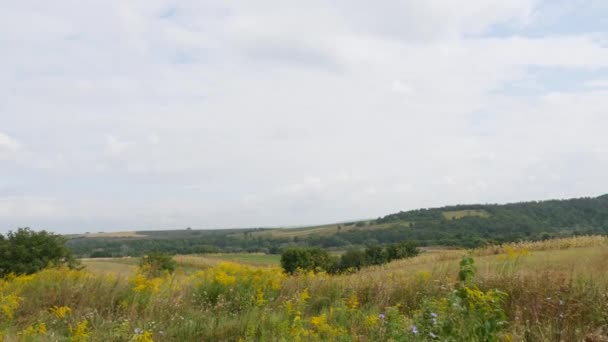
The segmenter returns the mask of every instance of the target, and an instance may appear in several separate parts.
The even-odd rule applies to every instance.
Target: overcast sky
[[[600,195],[608,190],[608,1],[601,0],[333,1],[22,1],[4,1],[0,15],[0,233],[23,226],[63,233],[142,229],[251,227],[314,224],[380,216],[401,210],[470,202],[501,202]]]

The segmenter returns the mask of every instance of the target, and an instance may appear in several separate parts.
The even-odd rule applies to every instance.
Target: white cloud
[[[0,133],[0,160],[5,159],[13,159],[20,148],[20,144],[16,140],[5,134]]]
[[[608,80],[598,79],[594,80],[590,80],[585,82],[585,86],[589,88],[608,88]]]
[[[608,186],[603,175],[608,165],[605,137],[607,98],[603,81],[608,65],[608,49],[601,39],[607,32],[569,32],[561,27],[544,35],[533,31],[543,19],[548,4],[530,0],[449,2],[433,1],[390,1],[372,5],[365,1],[309,2],[296,5],[277,1],[216,3],[204,1],[93,2],[81,7],[60,0],[48,6],[13,3],[0,12],[0,89],[4,95],[0,120],[11,137],[0,135],[0,158],[22,156],[6,170],[6,180],[22,184],[23,194],[5,200],[12,209],[11,224],[23,221],[51,228],[81,231],[104,225],[104,230],[136,226],[142,228],[249,226],[316,223],[377,216],[404,209],[476,201],[506,201],[570,195],[592,195]],[[536,67],[563,78],[568,90],[532,72]],[[44,198],[55,211],[28,210],[34,198]],[[552,23],[567,20],[554,13]]]
[[[129,148],[135,144],[132,142],[126,141],[122,141],[112,135],[106,136],[106,141],[104,151],[107,156],[114,158],[122,158]]]

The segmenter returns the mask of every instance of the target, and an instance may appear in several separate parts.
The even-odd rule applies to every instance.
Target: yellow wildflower
[[[131,340],[135,342],[152,342],[154,341],[152,337],[153,336],[152,332],[148,331],[144,331],[144,332],[137,334],[135,334]]]
[[[357,296],[356,293],[353,293],[348,299],[347,298],[346,305],[349,309],[354,310],[358,308],[359,306],[359,301]]]
[[[70,339],[72,341],[87,341],[91,333],[89,328],[88,325],[88,320],[84,319],[74,327],[70,326],[69,325]]]
[[[308,288],[306,288],[300,293],[299,298],[299,303],[305,303],[310,297],[308,290]]]
[[[60,306],[53,306],[50,310],[52,314],[54,314],[57,318],[62,319],[66,317],[71,311],[71,308],[64,306],[58,307]]]

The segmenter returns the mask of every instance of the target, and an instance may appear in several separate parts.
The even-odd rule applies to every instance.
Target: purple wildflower
[[[385,314],[383,313],[381,313],[378,315],[379,319],[384,320],[385,318]]]
[[[416,326],[415,325],[411,325],[410,329],[412,334],[414,334],[414,335],[418,334],[418,330]]]

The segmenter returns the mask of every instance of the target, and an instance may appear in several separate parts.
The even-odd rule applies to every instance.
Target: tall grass
[[[322,273],[302,273],[287,277],[278,267],[257,267],[227,262],[215,262],[203,265],[201,271],[187,274],[181,268],[174,274],[149,279],[142,272],[125,277],[62,269],[48,269],[29,276],[10,276],[0,281],[0,340],[15,341],[89,340],[94,341],[273,341],[302,340],[383,341],[434,340],[431,334],[438,336],[436,340],[488,340],[492,338],[516,341],[580,341],[586,338],[601,338],[608,321],[608,247],[606,237],[579,237],[573,238],[490,247],[467,252],[461,251],[430,254],[365,269],[357,273],[335,276]],[[466,292],[459,277],[459,259],[466,253],[474,257],[477,273]],[[482,322],[494,322],[494,328],[483,328]],[[508,323],[502,324],[501,311]]]

